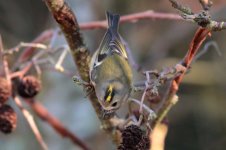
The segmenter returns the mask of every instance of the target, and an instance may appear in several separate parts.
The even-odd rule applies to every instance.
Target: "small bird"
[[[95,88],[95,92],[100,103],[104,110],[109,111],[114,111],[118,110],[121,106],[129,97],[132,90],[132,70],[128,60],[126,49],[123,43],[120,35],[118,31],[120,16],[115,14],[108,12],[106,14],[108,22],[108,28],[97,51],[93,55],[90,65],[90,76],[91,82]]]

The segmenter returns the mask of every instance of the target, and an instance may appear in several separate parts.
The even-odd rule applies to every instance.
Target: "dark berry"
[[[14,130],[15,130],[17,123],[17,116],[15,112],[11,106],[7,105],[2,105],[0,108],[0,131],[6,134],[10,133]]]
[[[24,98],[32,98],[36,96],[39,92],[41,89],[41,84],[40,79],[39,81],[36,77],[29,75],[30,76],[26,76],[21,79],[18,84],[17,89],[19,95]]]
[[[150,141],[149,139],[142,130],[138,126],[134,125],[131,125],[127,127],[122,131],[122,141],[119,147],[118,146],[118,150],[148,150],[150,147]]]

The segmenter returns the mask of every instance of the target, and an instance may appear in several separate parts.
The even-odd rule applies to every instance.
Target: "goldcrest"
[[[90,66],[90,78],[95,90],[98,100],[103,108],[105,110],[110,111],[114,111],[120,108],[123,102],[125,102],[129,97],[132,90],[132,70],[128,60],[126,49],[118,32],[118,29],[120,16],[116,14],[112,14],[107,11],[108,28],[97,51],[93,55]]]

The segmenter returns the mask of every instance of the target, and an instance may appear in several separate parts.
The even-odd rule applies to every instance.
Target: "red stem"
[[[162,13],[151,11],[150,10],[148,11],[140,12],[122,16],[120,20],[120,23],[132,22],[133,23],[139,21],[137,20],[152,19],[173,20],[184,20],[178,14],[168,13]],[[79,25],[81,30],[89,30],[101,28],[107,28],[107,21],[105,20],[101,20],[103,21],[95,21],[86,23],[82,23]],[[52,38],[53,34],[53,32],[52,28],[41,33],[37,38],[32,41],[32,43],[42,43]],[[25,61],[30,58],[33,54],[35,49],[34,47],[27,47],[29,48],[24,49],[22,53],[16,62],[16,64],[21,63]]]
[[[188,69],[190,66],[192,62],[200,47],[205,40],[208,35],[210,34],[210,30],[202,28],[199,28],[196,32],[190,44],[189,49],[182,62],[180,63]],[[174,81],[175,81],[177,85],[178,87],[181,82],[185,74],[185,71],[184,73],[177,77]]]
[[[38,116],[44,121],[45,121],[53,127],[61,136],[69,138],[69,139],[79,146],[84,150],[89,150],[89,149],[83,141],[82,141],[67,129],[63,126],[59,120],[50,114],[46,108],[45,108],[39,103],[35,100],[26,100],[26,101]]]
[[[131,14],[122,16],[120,19],[120,23],[132,22],[133,23],[138,21],[139,20],[150,19],[154,19],[171,20],[183,20],[181,16],[177,14],[169,13],[161,13],[152,11],[148,10],[150,11],[147,11],[136,13]],[[83,23],[79,25],[81,30],[89,30],[101,28],[107,28],[107,21],[105,20],[101,21],[97,21],[85,23]]]

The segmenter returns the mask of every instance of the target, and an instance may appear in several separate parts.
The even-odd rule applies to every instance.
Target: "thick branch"
[[[45,2],[49,9],[53,15],[55,20],[56,20],[64,34],[69,46],[70,46],[71,52],[74,59],[74,61],[78,69],[79,74],[83,80],[89,83],[89,65],[91,57],[87,48],[86,48],[79,30],[80,30],[77,20],[75,16],[72,11],[64,1],[65,0],[45,0]],[[115,135],[115,128],[111,121],[111,119],[103,119],[104,113],[101,106],[98,101],[96,96],[94,92],[93,91],[90,95],[89,93],[89,98],[92,104],[95,109],[96,113],[100,120],[102,124],[103,129],[115,139],[117,138],[117,135]],[[87,88],[87,93],[89,92]]]

